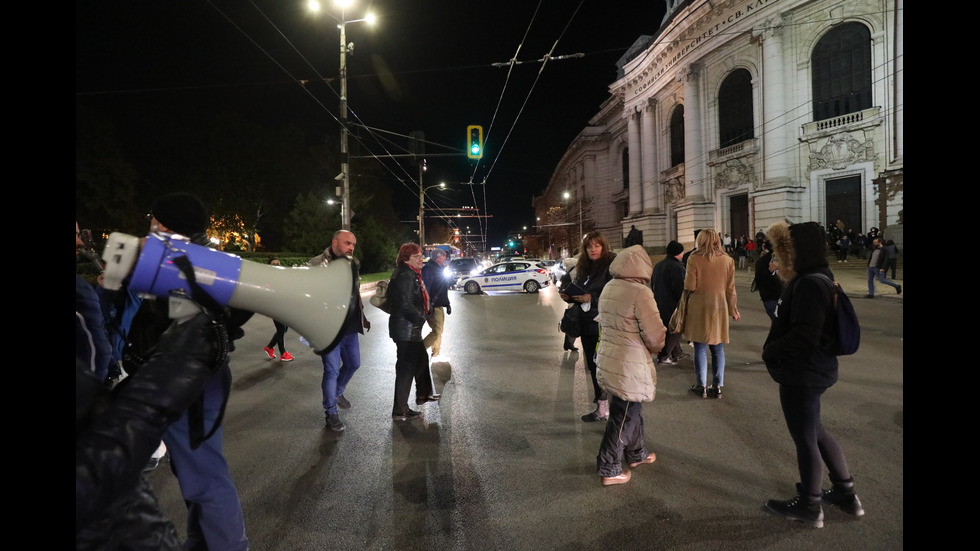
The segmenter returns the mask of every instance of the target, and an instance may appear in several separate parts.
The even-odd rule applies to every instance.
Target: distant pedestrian
[[[890,279],[896,279],[897,261],[899,250],[893,239],[888,239],[882,248],[885,254],[885,269],[886,273],[890,270]]]
[[[902,286],[890,280],[885,277],[886,257],[882,247],[881,237],[872,239],[872,249],[870,255],[867,269],[868,279],[868,294],[865,298],[875,298],[875,280],[895,288],[897,294],[901,294],[902,290]]]
[[[269,359],[276,359],[275,347],[278,347],[280,361],[285,362],[291,361],[295,358],[285,349],[285,340],[284,336],[288,329],[288,326],[278,320],[272,319],[276,330],[264,350]],[[273,266],[281,266],[279,258],[272,258],[268,263]]]
[[[848,253],[851,247],[851,243],[849,237],[845,234],[841,236],[837,242],[837,249],[838,263],[846,263]]]
[[[654,266],[651,281],[651,285],[661,318],[662,323],[667,326],[671,317],[676,309],[683,292],[686,269],[680,259],[684,251],[683,245],[676,241],[672,241],[667,244],[665,257]],[[657,363],[668,365],[674,365],[682,358],[687,356],[681,348],[681,334],[668,332],[663,346],[656,359]]]

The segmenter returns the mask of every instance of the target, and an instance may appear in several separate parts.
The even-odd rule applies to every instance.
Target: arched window
[[[872,107],[871,41],[869,28],[859,23],[844,23],[826,33],[817,43],[812,54],[812,84],[814,121],[824,120],[866,109]]]
[[[621,165],[622,175],[623,189],[629,189],[629,148],[624,148],[622,155]]]
[[[684,146],[684,109],[683,105],[679,105],[673,112],[670,119],[670,152],[671,166],[675,166],[683,163],[685,155]]]
[[[751,75],[746,69],[737,69],[725,78],[720,87],[718,101],[719,109],[720,149],[750,139],[754,138],[753,109]]]

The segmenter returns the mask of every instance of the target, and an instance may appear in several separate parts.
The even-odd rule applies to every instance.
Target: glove
[[[446,309],[446,313],[447,315],[451,314],[452,310],[451,305],[447,305]]]

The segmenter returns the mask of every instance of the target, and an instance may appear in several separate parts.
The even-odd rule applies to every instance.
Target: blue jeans
[[[716,387],[722,387],[724,383],[725,357],[723,344],[709,345],[704,343],[694,342],[694,361],[698,386],[706,386],[707,364],[707,349],[710,349],[712,358],[713,378],[713,385]]]
[[[870,266],[867,268],[868,272],[868,295],[875,296],[875,281],[876,279],[883,284],[891,286],[897,290],[899,285],[885,277],[884,270],[879,271],[879,269],[875,267]]]
[[[240,500],[226,460],[223,455],[223,431],[221,427],[195,450],[191,450],[188,417],[186,411],[162,436],[171,457],[171,467],[176,477],[187,508],[187,541],[184,548],[191,550],[204,549],[237,551],[245,551],[249,548]],[[220,410],[220,393],[211,392],[219,379],[213,378],[205,391],[204,408],[204,428],[207,432],[213,425]]]
[[[324,370],[321,384],[323,399],[323,407],[327,415],[338,414],[337,397],[344,394],[345,389],[355,372],[361,365],[359,346],[358,333],[354,332],[344,336],[336,347],[330,352],[322,356]]]

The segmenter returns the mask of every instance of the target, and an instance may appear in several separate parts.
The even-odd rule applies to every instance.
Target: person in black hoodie
[[[823,526],[822,503],[834,504],[855,517],[865,513],[854,489],[854,481],[842,450],[832,435],[826,431],[820,420],[821,395],[836,382],[838,377],[838,360],[834,349],[835,325],[833,288],[820,278],[807,276],[817,272],[833,279],[833,274],[828,267],[825,252],[826,233],[814,222],[790,225],[784,221],[770,226],[766,234],[780,263],[779,277],[787,283],[776,308],[775,317],[763,348],[762,357],[770,375],[779,385],[779,397],[786,423],[796,448],[800,482],[797,486],[798,496],[788,500],[768,500],[765,506],[769,512],[819,528]],[[822,472],[826,464],[833,488],[821,491]]]
[[[765,310],[771,321],[775,321],[775,311],[778,301],[783,290],[783,284],[778,275],[778,259],[773,255],[771,243],[764,241],[761,248],[763,252],[755,263],[755,275],[754,280],[755,288],[759,293]]]

